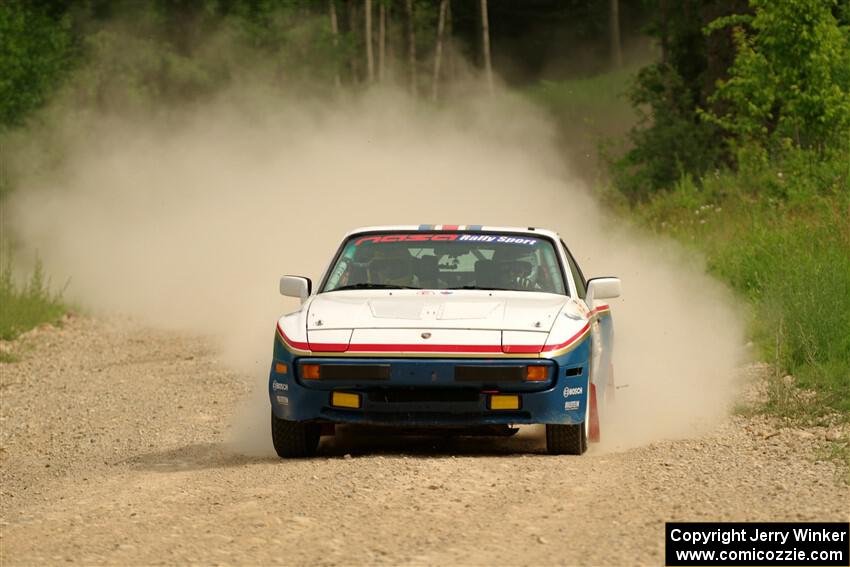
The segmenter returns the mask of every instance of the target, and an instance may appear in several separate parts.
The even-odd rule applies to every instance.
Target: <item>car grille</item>
[[[387,389],[375,390],[368,392],[368,401],[376,403],[424,403],[431,402],[454,403],[479,402],[479,392],[473,389],[461,388],[444,389],[440,388],[418,388],[416,389]]]

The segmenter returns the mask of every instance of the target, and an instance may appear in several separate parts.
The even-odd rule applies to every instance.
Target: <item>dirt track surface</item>
[[[528,430],[513,438],[461,438],[452,440],[387,436],[363,437],[350,430],[322,443],[318,458],[300,461],[235,455],[225,442],[228,425],[238,403],[248,392],[248,379],[226,370],[203,339],[141,329],[129,322],[73,319],[61,329],[42,330],[14,345],[22,361],[0,366],[1,565],[87,564],[318,565],[349,564],[582,564],[603,565],[662,564],[664,521],[849,520],[850,491],[833,462],[818,461],[819,431],[778,429],[763,419],[734,417],[704,438],[653,444],[642,448],[577,458],[544,456],[539,431]]]

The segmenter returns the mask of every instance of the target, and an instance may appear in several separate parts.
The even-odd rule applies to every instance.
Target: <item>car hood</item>
[[[545,293],[527,292],[470,290],[445,291],[410,290],[353,290],[319,294],[311,300],[307,318],[307,331],[342,329],[452,329],[475,330],[507,330],[549,332],[559,312],[570,299],[566,296]]]

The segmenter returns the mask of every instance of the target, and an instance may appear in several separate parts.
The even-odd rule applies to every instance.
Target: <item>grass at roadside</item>
[[[844,464],[845,475],[843,481],[850,485],[850,439],[845,438],[829,445],[824,452],[824,457]]]
[[[742,166],[738,172],[716,171],[697,182],[685,177],[670,191],[657,193],[647,202],[630,204],[615,190],[603,195],[606,201],[649,230],[676,239],[707,256],[709,272],[728,284],[752,305],[754,315],[748,331],[762,358],[777,369],[768,386],[768,402],[760,411],[800,421],[812,421],[828,415],[850,416],[850,156],[845,153],[826,157],[791,151],[780,163],[740,156]],[[577,140],[583,152],[595,150],[606,136],[622,136],[637,118],[623,95],[634,70],[622,70],[586,79],[541,84],[527,94],[549,110],[558,123],[566,146]],[[789,385],[786,375],[795,377]]]
[[[41,263],[37,260],[31,273],[23,284],[16,282],[13,276],[11,246],[5,243],[0,243],[0,249],[3,260],[0,266],[0,340],[11,340],[42,323],[58,323],[67,310],[62,300],[61,292],[52,291],[49,282],[44,273]],[[14,354],[0,351],[0,362],[13,362],[15,358]]]
[[[763,358],[781,371],[769,385],[767,412],[794,418],[815,418],[831,412],[850,417],[850,219],[850,189],[847,172],[836,168],[832,177],[804,171],[783,171],[787,162],[782,167],[768,166],[757,175],[721,171],[704,180],[701,186],[683,178],[673,192],[659,194],[646,203],[631,208],[643,224],[657,232],[670,235],[706,254],[710,272],[728,283],[752,304],[755,314],[749,331]],[[793,376],[795,385],[814,393],[814,399],[797,396],[782,379],[786,373]],[[795,186],[793,195],[781,194],[790,184]],[[816,167],[822,174],[831,164],[824,162]]]
[[[767,380],[767,402],[754,410],[781,418],[791,426],[818,425],[833,429],[850,420],[850,155],[819,161],[793,155],[780,164],[770,163],[738,172],[715,172],[698,184],[684,177],[671,192],[659,193],[647,202],[629,206],[627,214],[638,217],[638,223],[660,234],[669,235],[706,255],[709,272],[726,282],[750,303],[753,313],[749,333],[763,360],[770,363],[774,370]],[[842,435],[823,448],[822,457],[841,463],[845,482],[850,483],[850,443],[845,424]]]

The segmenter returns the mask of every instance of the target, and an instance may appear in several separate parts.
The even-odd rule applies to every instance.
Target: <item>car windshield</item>
[[[346,242],[324,285],[323,292],[351,289],[424,289],[438,290],[469,289],[531,291],[565,294],[565,284],[553,244],[549,239],[523,234],[423,232],[414,233],[392,232],[354,235]]]

